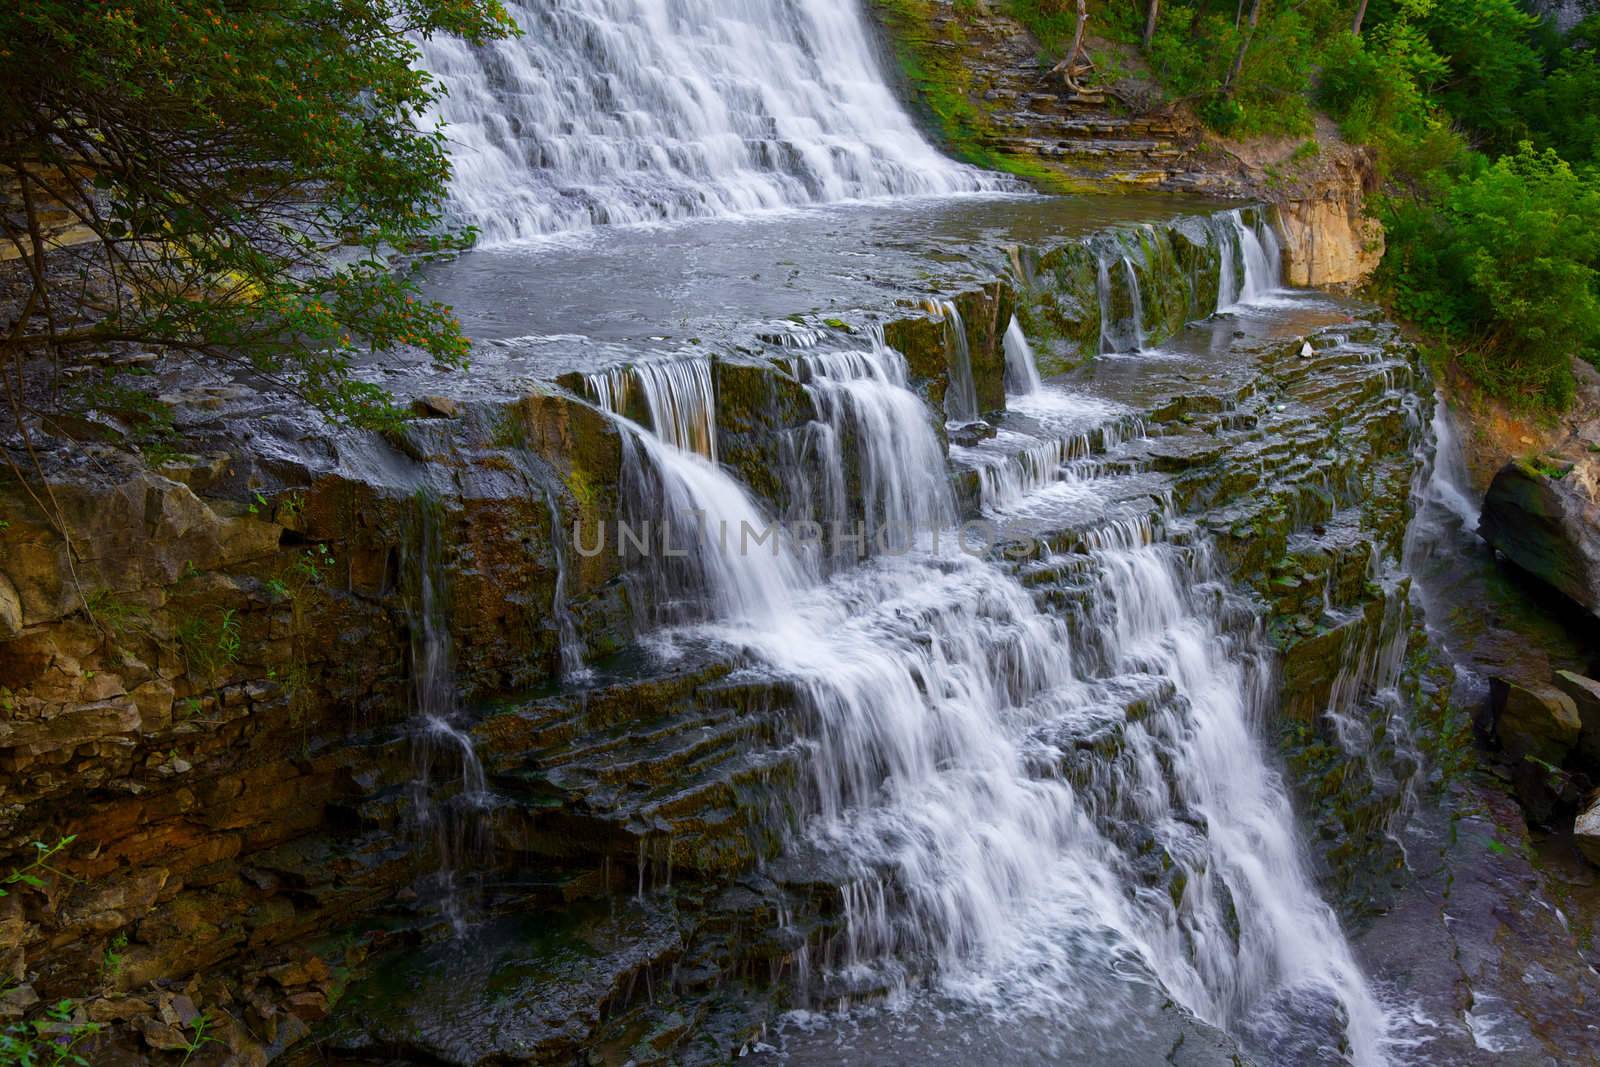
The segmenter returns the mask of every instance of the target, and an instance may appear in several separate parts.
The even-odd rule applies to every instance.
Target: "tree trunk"
[[[1353,34],[1359,36],[1361,30],[1368,4],[1368,0],[1360,0],[1353,20],[1352,29]]]
[[[1060,74],[1068,89],[1075,93],[1082,93],[1085,89],[1077,80],[1080,74],[1092,68],[1093,64],[1083,54],[1088,17],[1087,0],[1076,0],[1077,21],[1072,45],[1066,57],[1051,70],[1049,74]]]
[[[1242,68],[1248,47],[1258,24],[1262,0],[1251,0],[1251,4],[1246,32],[1240,43],[1222,87],[1224,95],[1231,94],[1233,85]]]
[[[1148,0],[1148,9],[1143,38],[1143,49],[1148,52],[1151,47],[1157,24],[1160,0]],[[1363,4],[1367,1],[1362,0]]]

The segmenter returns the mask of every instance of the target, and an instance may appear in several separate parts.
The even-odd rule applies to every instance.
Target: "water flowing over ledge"
[[[858,199],[956,193],[1013,187],[1006,180],[953,162],[936,151],[918,131],[883,77],[864,16],[856,2],[794,0],[755,5],[734,0],[582,0],[562,3],[531,0],[507,4],[525,35],[478,50],[443,36],[424,43],[424,63],[450,89],[439,110],[452,140],[452,211],[458,222],[478,227],[486,245],[592,226],[672,220]]]
[[[1241,208],[994,248],[930,279],[922,305],[897,275],[872,299],[785,319],[764,314],[703,338],[592,341],[552,335],[547,307],[499,301],[526,331],[486,345],[458,397],[429,396],[424,417],[392,437],[350,434],[308,449],[290,421],[250,423],[262,443],[238,468],[284,500],[249,573],[275,573],[324,543],[343,564],[309,622],[372,640],[303,639],[304,674],[341,695],[327,706],[374,708],[398,685],[402,714],[319,726],[323,755],[273,771],[334,814],[291,846],[351,855],[336,877],[362,880],[351,894],[300,865],[284,883],[320,922],[396,921],[421,943],[393,946],[341,1007],[326,1047],[466,1063],[620,1040],[659,1026],[723,1057],[748,1046],[782,1010],[886,1003],[1068,1047],[1200,1048],[1309,1062],[1336,1048],[1366,1064],[1386,1060],[1406,1034],[1402,1013],[1372,992],[1299,848],[1268,724],[1337,712],[1353,791],[1372,781],[1374,820],[1398,811],[1414,768],[1366,755],[1402,731],[1382,721],[1406,619],[1403,585],[1386,570],[1423,417],[1400,402],[1412,389],[1410,354],[1350,305],[1274,290],[1271,231],[1259,209]],[[293,732],[297,705],[261,702],[250,727]],[[625,522],[671,543],[673,555],[596,535]],[[817,538],[736,542],[775,523],[818,530]],[[265,591],[249,626],[298,626]],[[993,543],[968,553],[958,531],[987,523]],[[901,544],[855,532],[904,528]],[[796,1064],[817,1062],[795,1036]],[[278,901],[275,880],[250,897]],[[553,259],[527,256],[531,278]]]

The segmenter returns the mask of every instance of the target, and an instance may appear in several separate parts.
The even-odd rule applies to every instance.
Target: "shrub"
[[[1453,185],[1436,208],[1418,200],[1390,205],[1387,218],[1395,253],[1385,259],[1384,272],[1393,302],[1402,314],[1461,345],[1460,364],[1483,388],[1520,406],[1560,409],[1570,402],[1573,388],[1569,362],[1573,355],[1593,360],[1600,354],[1600,183],[1575,171],[1552,150],[1537,151],[1526,141],[1519,150]]]

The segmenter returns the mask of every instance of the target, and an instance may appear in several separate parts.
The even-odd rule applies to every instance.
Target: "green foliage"
[[[65,1067],[69,1065],[88,1067],[89,1062],[77,1049],[88,1038],[99,1032],[100,1026],[94,1023],[74,1021],[74,1002],[64,999],[51,1005],[39,1017],[12,1024],[0,1035],[0,1067]]]
[[[330,577],[336,561],[327,543],[318,542],[309,548],[295,563],[292,568],[295,575],[311,585],[321,585]]]
[[[61,357],[79,349],[127,341],[226,364],[291,390],[335,416],[366,424],[389,424],[398,417],[380,388],[351,376],[357,357],[407,346],[421,349],[443,365],[462,366],[468,346],[448,308],[416,298],[413,284],[393,269],[395,252],[433,254],[461,247],[472,235],[442,236],[438,232],[449,169],[444,131],[423,121],[441,89],[417,64],[416,37],[450,33],[478,43],[517,32],[499,0],[282,0],[269,4],[220,4],[212,0],[23,0],[0,7],[0,162],[19,180],[24,212],[3,215],[0,239],[31,256],[40,204],[64,211],[98,240],[39,253],[20,325],[7,347]]]
[[[21,868],[13,867],[9,874],[0,879],[0,898],[8,895],[5,887],[23,885],[35,888],[43,888],[47,886],[40,874],[50,874],[59,877],[68,877],[62,872],[50,866],[50,861],[74,842],[76,834],[59,838],[53,846],[41,841],[31,842],[34,853],[31,862]]]
[[[1024,25],[1039,43],[1043,51],[1043,59],[1052,64],[1063,57],[1071,45],[1076,25],[1076,11],[1074,5],[1056,0],[1009,0],[1005,5],[1006,13]]]
[[[1538,151],[1526,142],[1517,151],[1452,186],[1437,203],[1411,201],[1393,205],[1387,215],[1395,251],[1384,260],[1382,280],[1399,312],[1435,333],[1461,343],[1460,364],[1483,388],[1524,406],[1559,410],[1571,400],[1573,386],[1568,359],[1575,354],[1594,359],[1600,350],[1600,186],[1577,173],[1552,150]]]
[[[198,616],[184,617],[177,625],[175,635],[189,674],[208,683],[215,682],[224,668],[238,662],[242,646],[241,627],[235,609],[224,609],[214,624]]]
[[[108,945],[103,954],[101,970],[104,977],[113,980],[119,976],[126,961],[122,951],[128,946],[128,938],[126,934],[118,934]]]
[[[1410,137],[1424,135],[1432,126],[1432,111],[1419,85],[1442,72],[1433,53],[1410,27],[1400,25],[1376,28],[1365,38],[1348,33],[1337,34],[1325,45],[1321,77],[1316,92],[1317,103],[1340,123],[1341,134],[1357,144],[1395,135]]]
[[[1209,0],[1163,4],[1151,43],[1143,45],[1145,4],[1090,6],[1093,32],[1145,50],[1145,59],[1169,98],[1185,99],[1211,128],[1232,135],[1305,132],[1313,103],[1336,120],[1345,139],[1374,146],[1387,190],[1376,202],[1388,235],[1388,250],[1377,282],[1394,310],[1441,342],[1459,368],[1487,392],[1519,406],[1559,410],[1573,395],[1569,357],[1600,358],[1600,21],[1596,15],[1564,36],[1525,11],[1518,0],[1369,0],[1359,35],[1351,30],[1355,4],[1317,0],[1225,4]],[[1026,23],[1052,55],[1073,30],[1073,5],[1060,0],[1009,0],[1008,10]],[[1303,162],[1313,150],[1303,145],[1293,158]],[[1285,177],[1269,168],[1269,182]]]
[[[220,1039],[208,1032],[211,1025],[210,1013],[207,1009],[184,1023],[185,1028],[190,1029],[191,1033],[186,1038],[186,1043],[183,1050],[184,1055],[178,1067],[185,1067],[196,1053],[207,1044],[220,1043]]]
[[[925,119],[937,132],[950,153],[967,162],[1011,173],[1050,188],[1059,178],[1034,159],[994,149],[989,143],[992,131],[989,118],[973,99],[973,74],[965,56],[967,47],[959,18],[936,25],[932,0],[870,0],[871,6],[889,30],[898,74],[913,92]]]

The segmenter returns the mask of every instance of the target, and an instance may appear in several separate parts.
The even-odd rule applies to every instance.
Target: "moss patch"
[[[983,67],[977,45],[970,39],[962,2],[949,7],[930,0],[870,0],[870,7],[888,35],[902,85],[914,102],[914,109],[951,154],[968,163],[1012,174],[1053,192],[1084,192],[1090,187],[1063,177],[1035,158],[998,149],[992,117],[980,101],[984,87],[975,72]]]

